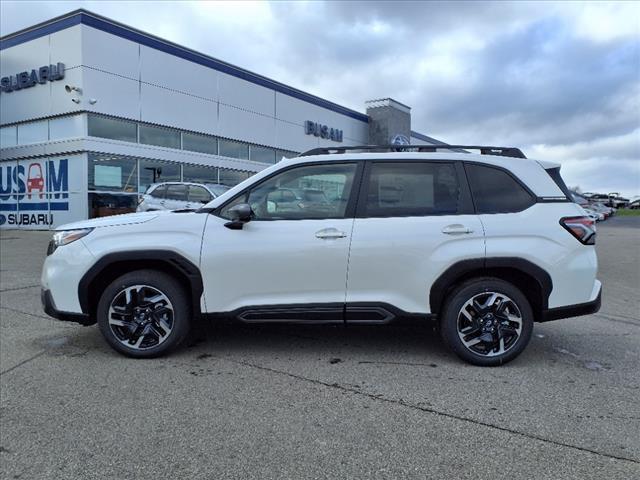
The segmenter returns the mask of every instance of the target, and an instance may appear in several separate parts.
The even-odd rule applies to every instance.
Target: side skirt
[[[262,305],[245,307],[229,312],[203,313],[203,318],[210,321],[225,320],[234,320],[249,324],[262,323],[317,324],[377,325],[382,325],[404,321],[425,322],[436,318],[432,315],[428,314],[406,312],[391,305],[383,303],[329,303],[325,304]]]

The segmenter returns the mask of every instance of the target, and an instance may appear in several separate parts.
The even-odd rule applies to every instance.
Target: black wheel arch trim
[[[90,302],[90,288],[92,283],[110,266],[116,263],[153,261],[162,263],[171,270],[177,270],[188,279],[190,285],[192,306],[194,315],[199,315],[201,311],[200,301],[203,291],[203,283],[200,268],[182,255],[172,250],[156,249],[158,250],[137,250],[109,253],[97,260],[94,264],[83,276],[78,285],[78,297],[83,314],[91,315]],[[128,273],[124,270],[121,274]]]
[[[472,272],[477,271],[487,275],[491,275],[491,270],[496,268],[517,270],[535,279],[542,293],[540,309],[543,318],[548,309],[548,300],[553,288],[551,276],[544,269],[529,261],[518,257],[486,257],[488,258],[462,260],[452,265],[443,272],[432,285],[429,297],[430,310],[432,314],[438,314],[448,291],[455,283],[459,279]]]

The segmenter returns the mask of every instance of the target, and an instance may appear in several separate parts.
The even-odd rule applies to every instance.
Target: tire
[[[177,347],[185,338],[189,331],[191,320],[191,309],[188,294],[174,278],[162,272],[154,270],[138,270],[123,275],[111,283],[102,294],[97,307],[97,322],[102,334],[111,347],[122,354],[136,358],[150,358],[164,355]]]
[[[478,366],[498,366],[513,360],[525,349],[531,338],[534,318],[530,304],[522,292],[511,283],[492,277],[470,279],[454,289],[446,299],[440,322],[440,332],[445,343],[461,359]]]

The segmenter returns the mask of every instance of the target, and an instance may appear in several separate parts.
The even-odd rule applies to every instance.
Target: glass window
[[[133,142],[137,142],[137,124],[134,122],[106,117],[90,114],[88,117],[88,134],[89,136],[113,139],[122,141]]]
[[[91,190],[100,190],[117,191],[137,193],[137,162],[135,158],[106,154],[89,153],[88,168],[88,188]]]
[[[21,124],[17,126],[17,141],[19,145],[44,142],[48,141],[48,121],[43,121]]]
[[[180,141],[180,132],[175,130],[140,124],[139,127],[139,143],[160,146],[171,148],[179,149],[181,148]]]
[[[138,196],[124,193],[106,192],[89,192],[89,218],[101,217],[136,212]]]
[[[201,203],[205,204],[212,200],[212,195],[203,187],[193,185],[189,185],[189,202]]]
[[[182,133],[182,139],[183,143],[182,148],[185,150],[210,154],[218,155],[218,145],[216,137],[187,133]]]
[[[84,115],[73,115],[71,116],[62,117],[51,119],[49,121],[49,136],[50,140],[83,137],[85,133],[84,120]]]
[[[217,197],[225,193],[230,189],[230,187],[225,185],[217,184],[206,184],[207,188]]]
[[[139,186],[139,192],[145,192],[151,184],[172,181],[181,181],[180,166],[178,163],[164,161],[145,159],[140,159],[139,162],[140,175]]]
[[[165,198],[169,200],[174,200],[187,201],[187,186],[183,184],[169,184],[166,189]]]
[[[276,162],[276,153],[274,149],[264,147],[256,146],[250,146],[250,159],[254,161],[272,164]]]
[[[474,164],[467,164],[466,169],[477,211],[482,214],[495,213],[506,213],[522,211],[534,203],[534,198],[510,175],[506,172],[497,168]]]
[[[219,183],[225,185],[230,186],[234,186],[248,178],[250,176],[249,172],[220,168],[219,171]]]
[[[187,182],[202,183],[218,183],[218,169],[215,167],[197,165],[183,164],[183,181]]]
[[[154,188],[152,192],[150,192],[150,196],[151,196],[158,199],[164,199],[165,197],[166,189],[166,185],[161,185],[155,188]]]
[[[0,128],[0,148],[6,148],[18,145],[17,144],[17,126],[9,126]]]
[[[376,163],[372,164],[366,195],[367,200],[366,211],[366,216],[419,216],[457,213],[460,194],[459,185],[454,165],[449,163],[410,162],[404,163],[395,162],[389,163]]]
[[[325,165],[304,166],[288,170],[266,180],[247,191],[237,199],[223,209],[222,217],[229,218],[226,213],[231,206],[244,201],[251,205],[256,220],[265,219],[271,220],[340,218],[344,217],[356,170],[356,164],[329,164]]]
[[[219,155],[233,158],[244,159],[249,159],[249,148],[248,144],[246,144],[229,140],[219,139]]]
[[[298,153],[284,150],[276,150],[276,162],[279,162],[283,157],[286,158],[291,158],[295,157],[299,154]]]

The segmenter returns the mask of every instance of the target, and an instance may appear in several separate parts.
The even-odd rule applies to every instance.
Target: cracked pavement
[[[517,360],[501,368],[484,369],[464,364],[446,350],[429,324],[368,327],[199,325],[186,346],[168,358],[132,361],[115,353],[103,341],[96,327],[82,327],[49,319],[40,309],[38,281],[50,233],[5,231],[0,234],[0,479],[293,478],[577,478],[640,479],[640,218],[614,218],[598,226],[599,277],[604,283],[603,306],[599,314],[536,325],[530,346]]]

